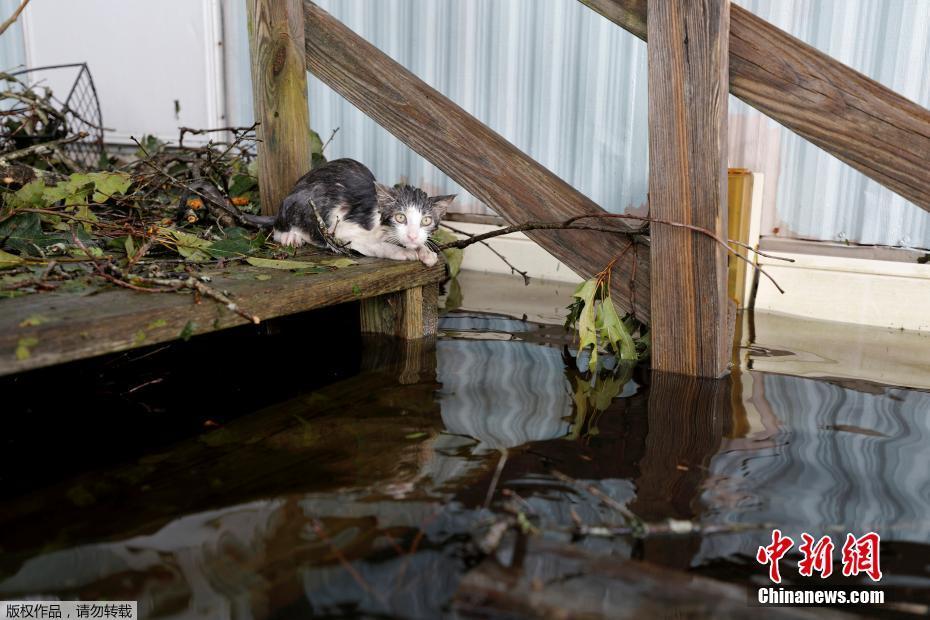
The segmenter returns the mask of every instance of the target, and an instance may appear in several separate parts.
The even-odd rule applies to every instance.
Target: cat
[[[392,188],[376,182],[374,175],[366,166],[352,159],[338,159],[317,167],[298,180],[290,194],[285,198],[273,223],[273,239],[284,246],[299,246],[307,243],[326,248],[319,221],[310,204],[311,200],[330,235],[340,244],[363,255],[398,260],[419,260],[427,266],[434,266],[439,258],[426,244],[431,233],[436,229],[456,195],[429,197],[423,190],[406,185],[398,185]]]

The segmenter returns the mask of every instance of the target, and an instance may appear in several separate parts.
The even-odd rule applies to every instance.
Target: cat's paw
[[[425,246],[421,246],[416,250],[417,257],[423,264],[429,267],[434,266],[438,262],[438,258],[437,254]]]
[[[419,259],[418,255],[416,250],[394,246],[389,254],[385,255],[395,260],[408,261],[415,261]]]
[[[292,247],[297,247],[303,245],[307,239],[306,235],[292,228],[290,231],[274,231],[274,239],[283,246]]]

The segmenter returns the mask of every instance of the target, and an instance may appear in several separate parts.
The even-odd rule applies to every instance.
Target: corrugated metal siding
[[[647,190],[646,45],[574,0],[320,0],[318,4],[410,70],[600,204],[614,211],[644,204]],[[439,193],[462,192],[461,188],[324,85],[310,77],[311,124],[325,140],[334,127],[341,130],[326,153],[330,157],[350,156],[364,161],[384,181],[404,179]],[[247,83],[247,49],[236,54],[238,82]],[[484,212],[482,205],[463,195],[458,205],[470,211]],[[238,118],[246,123],[250,114]]]

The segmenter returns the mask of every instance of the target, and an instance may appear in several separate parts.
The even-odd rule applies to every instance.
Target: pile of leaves
[[[220,268],[231,262],[245,262],[264,268],[286,269],[301,274],[320,273],[355,263],[347,256],[313,262],[293,259],[293,251],[268,241],[268,233],[249,223],[246,215],[261,213],[257,174],[255,125],[208,130],[181,128],[177,144],[172,146],[152,136],[144,136],[133,149],[103,158],[93,170],[80,167],[60,147],[77,138],[60,120],[52,94],[39,88],[32,89],[8,74],[0,74],[0,108],[5,110],[0,133],[0,299],[55,290],[89,294],[104,287],[119,286],[139,291],[193,290],[218,301],[248,317],[223,292],[210,289],[204,270]],[[313,166],[325,162],[323,143],[315,132],[310,137]],[[206,136],[207,141],[191,145],[190,135]]]
[[[53,151],[29,162],[6,160],[0,152],[0,199],[0,296],[9,297],[49,290],[92,290],[118,279],[135,286],[146,286],[147,280],[194,276],[204,267],[257,257],[272,259],[288,255],[285,250],[268,243],[264,231],[246,227],[241,214],[260,212],[254,153],[254,127],[232,129],[230,142],[210,142],[203,146],[172,148],[150,136],[138,143],[138,151],[126,161],[109,158],[106,169],[77,171],[63,174]]]

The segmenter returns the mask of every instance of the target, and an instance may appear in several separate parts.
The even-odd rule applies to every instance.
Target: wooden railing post
[[[260,140],[258,148],[259,183],[263,214],[274,215],[298,178],[310,170],[310,130],[306,70],[304,58],[305,34],[303,15],[303,4],[301,0],[247,0],[252,86],[255,117],[260,123],[256,134]]]
[[[713,231],[722,239],[727,236],[727,124],[729,0],[648,0],[648,70],[649,94],[650,212],[654,218],[686,223]],[[731,344],[727,315],[727,254],[713,239],[692,230],[656,224],[651,225],[651,289],[653,369],[704,377],[720,377],[727,371]]]

